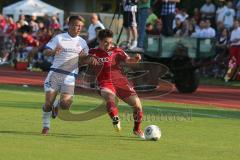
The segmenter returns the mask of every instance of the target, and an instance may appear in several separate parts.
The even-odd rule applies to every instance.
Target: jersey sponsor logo
[[[79,53],[80,51],[76,49],[70,48],[63,48],[62,52],[66,52]]]
[[[62,41],[71,41],[71,39],[66,38],[62,38]]]
[[[99,61],[103,63],[105,62],[109,62],[109,58],[107,57],[103,57],[105,58],[99,58]]]
[[[110,56],[114,53],[111,51],[106,53],[109,55]]]

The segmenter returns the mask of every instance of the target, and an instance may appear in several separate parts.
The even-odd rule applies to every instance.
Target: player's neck
[[[79,35],[68,32],[68,35],[73,38],[77,37]]]

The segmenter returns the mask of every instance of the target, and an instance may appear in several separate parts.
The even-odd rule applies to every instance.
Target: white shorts
[[[45,79],[44,86],[44,90],[45,92],[52,91],[58,91],[56,92],[64,93],[72,95],[74,94],[75,82],[75,77],[71,75],[66,75],[64,74],[51,71],[48,74],[47,78]]]

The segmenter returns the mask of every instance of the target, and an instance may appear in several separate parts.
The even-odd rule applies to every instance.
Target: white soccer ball
[[[146,141],[147,140],[151,140],[156,141],[160,139],[161,135],[161,131],[159,127],[155,125],[150,125],[146,127],[144,133]]]

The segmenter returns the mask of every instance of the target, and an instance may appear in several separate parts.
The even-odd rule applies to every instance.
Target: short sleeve
[[[122,61],[124,61],[128,59],[130,57],[126,54],[127,53],[122,50],[120,48],[118,51],[117,49],[119,59]]]
[[[45,49],[49,49],[53,50],[57,47],[59,43],[58,36],[53,37],[47,44],[46,43]]]
[[[81,47],[83,48],[82,51],[83,54],[88,55],[89,53],[89,48],[85,40],[83,40],[82,43],[83,46]]]

